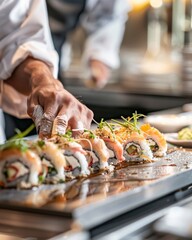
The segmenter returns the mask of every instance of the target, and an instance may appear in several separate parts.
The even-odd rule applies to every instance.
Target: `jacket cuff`
[[[54,50],[52,51],[45,48],[44,44],[34,41],[33,41],[22,44],[15,52],[11,51],[4,57],[0,63],[0,69],[2,69],[2,70],[0,74],[0,79],[5,80],[11,76],[15,68],[21,64],[26,58],[30,56],[36,59],[40,60],[44,62],[49,66],[51,71],[52,71],[54,77],[57,78],[58,70],[58,58],[57,54]],[[12,63],[8,65],[7,63]]]

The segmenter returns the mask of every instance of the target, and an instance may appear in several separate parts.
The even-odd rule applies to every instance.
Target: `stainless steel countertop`
[[[83,228],[89,228],[95,226],[123,213],[134,209],[142,205],[159,198],[165,195],[192,183],[191,173],[192,169],[192,152],[180,149],[170,153],[165,157],[154,162],[143,164],[128,164],[128,166],[118,169],[110,173],[105,173],[85,179],[79,179],[71,181],[65,184],[51,185],[43,185],[37,189],[29,190],[20,190],[10,189],[0,190],[0,209],[17,209],[26,212],[35,212],[39,214],[61,217],[62,216],[68,219],[72,219]]]
[[[80,179],[74,180],[65,184],[51,185],[43,185],[38,188],[30,190],[22,190],[10,189],[0,190],[0,211],[1,215],[0,226],[0,233],[9,233],[10,229],[15,236],[26,237],[33,237],[38,236],[38,239],[47,239],[53,236],[60,235],[60,238],[72,235],[77,234],[78,239],[89,240],[88,230],[94,227],[116,217],[150,203],[168,194],[176,192],[179,198],[179,190],[192,184],[191,171],[192,173],[192,154],[191,150],[179,149],[172,149],[166,157],[158,159],[156,162],[137,164],[131,164],[117,169],[113,172],[100,174],[86,179]]]

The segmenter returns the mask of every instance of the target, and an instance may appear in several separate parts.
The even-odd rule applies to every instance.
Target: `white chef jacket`
[[[58,57],[52,42],[49,28],[45,0],[1,0],[0,3],[0,80],[5,80],[10,77],[15,68],[25,59],[30,56],[43,61],[48,64],[55,77],[57,76],[58,69]],[[0,81],[0,106],[5,111],[17,117],[25,118],[28,117],[27,112],[27,97],[17,92],[16,90]]]
[[[6,79],[11,76],[12,73],[16,66],[18,66],[23,60],[29,56],[39,59],[46,62],[51,68],[56,78],[57,72],[57,55],[54,50],[53,44],[51,40],[47,16],[45,1],[40,0],[1,0],[0,5],[0,70],[0,79]]]
[[[55,78],[57,74],[58,58],[56,53],[54,50],[47,19],[46,5],[44,0],[1,0],[0,5],[0,80],[5,80],[10,77],[15,68],[25,59],[30,55],[47,63],[52,71]],[[89,37],[86,42],[83,60],[87,61],[91,58],[101,60],[109,66],[113,68],[117,67],[119,64],[118,52],[124,30],[124,23],[127,17],[127,13],[129,8],[128,4],[128,0],[88,0],[86,3],[86,10],[82,18],[82,24],[88,33]],[[17,117],[23,118],[28,117],[26,109],[27,111],[26,97],[18,93],[14,89],[0,81],[0,106],[5,111]]]

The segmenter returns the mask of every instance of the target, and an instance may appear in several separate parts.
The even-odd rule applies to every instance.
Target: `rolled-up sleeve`
[[[43,61],[49,66],[54,76],[57,77],[58,67],[58,57],[53,45],[51,38],[48,21],[46,8],[46,4],[44,0],[11,0],[7,1],[5,0],[0,3],[0,70],[0,80],[5,80],[10,77],[15,68],[23,61],[29,56],[30,56]]]
[[[108,0],[102,1],[90,0],[86,7],[86,11],[82,19],[82,25],[86,31],[89,37],[88,38],[85,45],[85,49],[83,57],[83,61],[87,62],[91,59],[99,60],[103,62],[107,65],[112,68],[117,68],[119,65],[119,50],[123,36],[125,27],[125,23],[127,19],[128,15],[128,11],[130,10],[130,6],[127,0]]]

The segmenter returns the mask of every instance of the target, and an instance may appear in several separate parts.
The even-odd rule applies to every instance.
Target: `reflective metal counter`
[[[178,149],[171,149],[166,157],[159,159],[155,162],[125,165],[118,168],[113,172],[108,173],[104,172],[86,179],[77,179],[64,184],[52,185],[43,185],[38,188],[30,190],[22,190],[10,189],[0,190],[0,211],[1,215],[0,222],[0,232],[10,234],[24,238],[31,237],[35,239],[61,239],[67,236],[67,239],[97,239],[97,235],[104,231],[105,226],[112,227],[113,225],[108,223],[116,218],[124,219],[120,217],[125,214],[130,221],[132,213],[145,206],[148,206],[148,210],[152,210],[155,201],[159,201],[166,196],[173,194],[175,201],[180,201],[184,195],[180,194],[182,188],[188,188],[192,183],[192,153],[190,150]],[[163,205],[159,205],[160,201],[155,207],[163,210]],[[119,220],[114,227],[117,227],[120,222]],[[173,202],[166,202],[167,205]],[[139,210],[140,214],[143,212]]]

